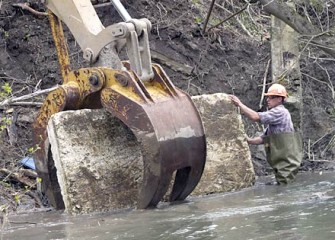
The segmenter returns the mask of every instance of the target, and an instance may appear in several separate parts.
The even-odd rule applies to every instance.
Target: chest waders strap
[[[287,133],[273,134],[264,138],[264,145],[267,157],[267,161],[274,170],[275,175],[276,179],[279,184],[285,184],[293,180],[295,177],[302,161],[302,142],[301,135],[295,131],[291,133]]]

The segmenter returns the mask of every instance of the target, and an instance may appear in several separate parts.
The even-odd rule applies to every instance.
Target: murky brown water
[[[295,183],[287,186],[275,186],[259,184],[251,188],[239,192],[215,195],[199,198],[189,198],[186,203],[171,205],[161,204],[158,209],[141,211],[133,210],[125,212],[79,216],[69,216],[65,214],[54,212],[50,213],[36,213],[27,215],[13,216],[9,218],[11,223],[2,232],[2,239],[79,239],[83,240],[90,239],[136,239],[140,240],[157,239],[250,239],[335,239],[335,173],[325,173],[321,174],[299,174]]]

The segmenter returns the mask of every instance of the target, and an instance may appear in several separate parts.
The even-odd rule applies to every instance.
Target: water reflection
[[[288,186],[270,186],[258,184],[254,187],[239,192],[195,198],[190,198],[186,203],[171,205],[161,204],[158,209],[141,211],[131,210],[126,212],[77,216],[70,216],[56,212],[50,213],[40,213],[10,217],[10,221],[33,222],[37,224],[26,224],[17,225],[11,224],[2,234],[3,239],[136,239],[255,239],[335,239],[335,233],[335,174],[331,173],[320,174],[300,174],[296,182]]]

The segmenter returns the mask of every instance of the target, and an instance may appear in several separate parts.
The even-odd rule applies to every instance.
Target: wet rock
[[[103,110],[82,110],[80,111],[67,111],[56,114],[51,118],[48,128],[53,155],[65,206],[68,213],[79,213],[98,212],[132,207],[136,206],[138,191],[141,185],[143,164],[139,145],[131,131],[121,122]],[[206,134],[207,144],[207,157],[206,164],[202,179],[192,195],[201,195],[234,190],[249,186],[253,183],[255,177],[248,146],[245,141],[244,127],[236,108],[230,103],[226,94],[215,94],[192,97],[202,117]]]
[[[205,194],[223,192],[235,190],[250,186],[254,182],[255,178],[251,157],[248,145],[245,139],[246,137],[244,130],[244,126],[241,119],[241,116],[238,112],[236,107],[231,104],[226,94],[214,94],[210,95],[204,95],[191,97],[202,117],[206,135],[207,147],[207,156],[205,168],[202,178],[196,189],[191,193],[194,195],[201,195]]]
[[[138,190],[138,183],[141,182],[143,165],[141,158],[140,147],[132,133],[121,121],[113,117],[103,110],[82,110],[78,111],[67,111],[54,115],[49,124],[49,135],[53,156],[57,170],[57,176],[66,210],[68,213],[82,213],[107,211],[113,209],[119,209],[133,207],[136,205]]]

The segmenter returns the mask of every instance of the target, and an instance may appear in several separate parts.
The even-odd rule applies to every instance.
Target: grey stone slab
[[[196,96],[192,98],[202,118],[205,130],[207,146],[207,157],[204,172],[201,180],[192,194],[199,195],[231,191],[247,187],[252,185],[255,179],[255,175],[251,159],[249,147],[246,141],[246,137],[243,123],[241,117],[236,108],[230,101],[228,95],[221,93],[216,94]]]

